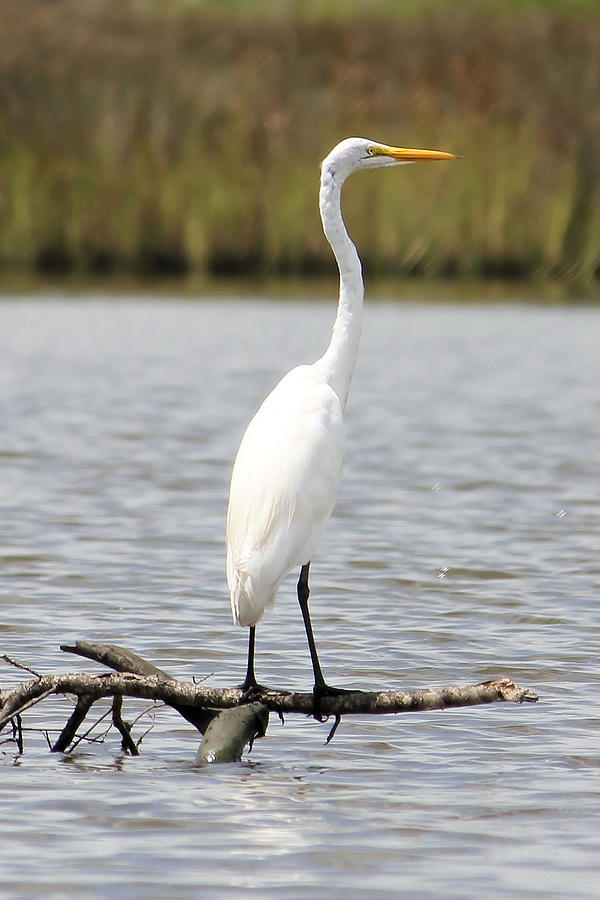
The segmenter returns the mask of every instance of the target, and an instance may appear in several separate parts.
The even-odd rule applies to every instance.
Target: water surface
[[[67,699],[49,700],[26,715],[26,755],[1,746],[0,895],[13,898],[253,897],[285,900],[458,897],[597,897],[600,873],[599,618],[600,310],[507,305],[461,307],[381,303],[369,305],[348,412],[348,461],[339,501],[312,571],[312,612],[324,667],[331,684],[368,688],[467,683],[505,675],[541,694],[541,703],[383,717],[345,718],[332,745],[323,745],[328,727],[299,717],[271,721],[267,736],[240,765],[194,769],[197,734],[171,711],[158,710],[138,758],[123,757],[114,733],[101,744],[85,742],[72,756],[50,756],[41,728],[60,728],[70,709]],[[239,682],[244,670],[247,632],[232,627],[224,578],[224,519],[231,462],[248,417],[278,377],[295,363],[314,359],[324,349],[333,314],[332,304],[46,297],[0,302],[0,646],[7,653],[45,672],[94,667],[60,653],[59,643],[83,638],[123,643],[179,677],[210,674],[215,685]],[[309,688],[310,665],[291,576],[258,633],[257,674],[266,683]],[[2,685],[16,684],[21,674],[3,666]],[[146,716],[135,725],[139,737],[152,723]],[[147,707],[128,702],[129,719]]]

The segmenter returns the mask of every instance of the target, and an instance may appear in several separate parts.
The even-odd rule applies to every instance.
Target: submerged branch
[[[254,702],[224,710],[214,717],[206,729],[202,742],[198,750],[195,761],[198,766],[212,763],[240,761],[245,747],[249,744],[251,750],[254,740],[265,735],[269,717],[269,711],[263,703]]]
[[[175,680],[172,676],[132,651],[114,644],[108,644],[79,640],[73,645],[61,645],[60,649],[64,652],[76,654],[100,663],[119,672],[126,672],[146,676],[155,676],[160,679]],[[203,734],[218,710],[183,704],[172,703],[173,708]]]
[[[297,692],[264,688],[256,691],[250,703],[239,704],[243,695],[242,688],[219,688],[200,683],[179,681],[133,652],[116,645],[79,641],[74,645],[63,645],[61,649],[102,663],[116,671],[101,674],[75,673],[43,675],[6,657],[7,662],[35,674],[34,678],[0,694],[0,730],[11,721],[14,729],[21,713],[51,694],[76,695],[77,703],[61,734],[51,749],[55,752],[74,748],[95,726],[78,739],[77,732],[95,701],[112,697],[112,722],[121,735],[123,749],[137,756],[139,743],[133,740],[130,725],[123,720],[121,712],[123,697],[154,700],[173,707],[202,733],[203,737],[196,759],[197,765],[239,761],[246,746],[265,734],[270,712],[277,712],[282,720],[284,713],[315,715],[315,699],[312,692]],[[334,716],[334,724],[327,739],[331,740],[343,715],[382,714],[450,708],[506,701],[535,702],[538,698],[530,689],[519,687],[507,678],[471,685],[411,690],[349,691],[320,698],[319,713],[326,717]],[[22,739],[16,743],[22,753]]]
[[[255,703],[243,708],[216,709],[171,702],[172,707],[196,728],[204,736],[196,758],[197,765],[219,762],[234,762],[240,760],[246,745],[251,745],[256,738],[264,736],[268,723],[268,710],[263,704]],[[159,679],[175,680],[172,676],[132,651],[114,644],[104,644],[86,641],[77,641],[75,645],[62,645],[61,650],[79,655],[101,663],[119,672],[127,672],[144,676],[155,676]],[[123,694],[113,697],[113,723],[122,735],[122,746],[133,755],[138,755],[139,751],[130,734],[130,730],[119,715]],[[115,715],[114,703],[118,703],[118,715]]]
[[[53,752],[64,752],[74,739],[78,728],[83,722],[93,703],[93,699],[84,693],[78,696],[77,704],[59,737],[50,750]]]

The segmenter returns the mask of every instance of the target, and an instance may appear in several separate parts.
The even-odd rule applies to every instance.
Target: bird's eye
[[[372,157],[376,155],[376,148],[373,146],[369,146],[368,148],[367,146],[367,151],[368,155]]]

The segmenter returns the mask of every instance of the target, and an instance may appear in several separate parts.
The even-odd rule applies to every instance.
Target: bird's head
[[[455,155],[444,151],[402,148],[394,147],[364,138],[352,137],[344,140],[335,146],[322,162],[322,174],[329,174],[337,180],[341,182],[354,172],[363,169],[378,168],[401,165],[421,161],[446,160],[460,158]]]

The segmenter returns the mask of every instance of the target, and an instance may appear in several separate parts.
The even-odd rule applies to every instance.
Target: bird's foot
[[[243,692],[237,701],[238,705],[241,705],[255,701],[264,692],[270,689],[256,681],[246,682],[238,686]]]
[[[313,716],[317,721],[322,722],[327,721],[328,715],[323,715],[321,706],[323,698],[360,693],[361,691],[333,687],[324,683],[314,685],[313,690]]]

